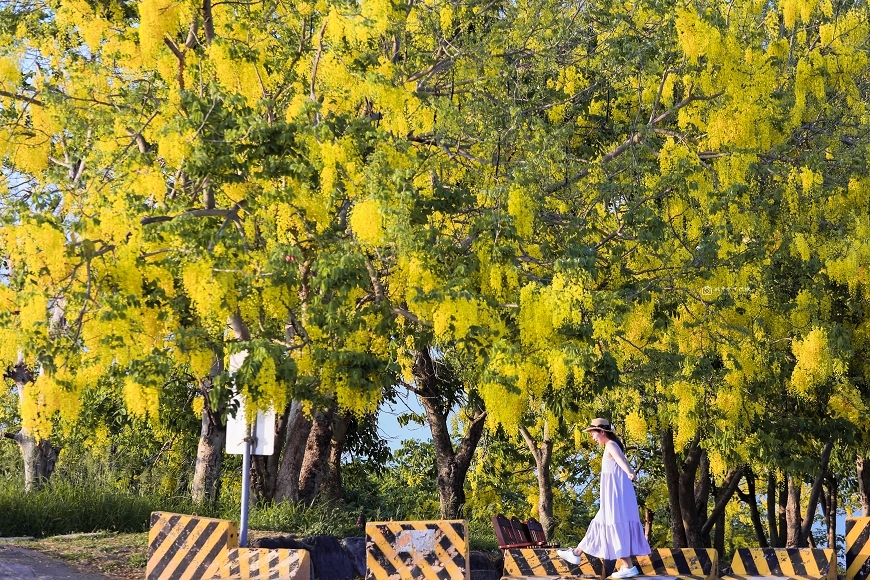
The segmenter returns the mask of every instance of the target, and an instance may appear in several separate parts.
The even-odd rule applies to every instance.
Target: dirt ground
[[[110,578],[120,580],[140,580],[144,578],[147,559],[148,533],[131,534],[101,533],[99,534],[75,534],[67,536],[58,536],[35,540],[4,540],[3,543],[38,552],[66,561],[81,573],[98,573]]]
[[[66,536],[57,536],[34,540],[26,539],[1,539],[0,543],[38,552],[69,562],[79,572],[93,574],[101,574],[113,580],[142,580],[145,576],[148,553],[148,533],[124,534],[107,532],[90,534],[74,534]],[[286,535],[287,533],[250,530],[248,534],[249,541],[266,536]]]

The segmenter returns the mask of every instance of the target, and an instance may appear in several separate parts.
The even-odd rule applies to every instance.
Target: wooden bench
[[[559,548],[558,544],[547,542],[542,525],[533,518],[529,518],[526,522],[522,522],[515,516],[508,519],[501,513],[492,518],[494,530],[500,549],[536,547],[545,548]]]
[[[632,564],[636,566],[640,573],[636,578],[651,577],[685,580],[716,580],[718,576],[718,552],[714,549],[682,549],[661,548],[653,549],[649,555],[632,557]],[[604,577],[609,577],[615,570],[615,561],[607,560],[604,564]]]
[[[834,550],[830,549],[795,548],[738,548],[735,553],[731,565],[731,572],[722,576],[722,579],[739,580],[782,578],[798,580],[837,580],[837,568]]]
[[[579,564],[572,564],[559,557],[555,548],[509,548],[504,551],[504,574],[501,580],[519,580],[533,578],[537,579],[546,578],[552,579],[561,578],[580,578],[603,579],[603,565],[600,559],[583,555]]]

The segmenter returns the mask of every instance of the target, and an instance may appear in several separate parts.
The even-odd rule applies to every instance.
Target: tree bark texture
[[[712,480],[710,472],[709,459],[705,450],[702,450],[699,463],[698,470],[699,476],[697,484],[695,487],[695,506],[699,521],[704,522],[707,520],[707,516],[708,506],[712,484]]]
[[[321,490],[321,496],[325,499],[334,502],[341,502],[343,499],[343,493],[341,475],[341,459],[346,440],[347,432],[353,417],[350,413],[337,415],[334,420],[328,460],[328,469]]]
[[[751,518],[759,547],[764,548],[769,547],[763,524],[762,523],[756,497],[756,490],[755,486],[756,480],[755,474],[751,470],[747,470],[744,475],[747,483],[747,492],[743,493],[738,486],[737,491],[739,497],[742,502],[746,503],[750,510]]]
[[[727,505],[736,490],[743,475],[743,467],[733,469],[727,474],[722,486],[718,491],[713,509],[705,522],[701,528],[701,534],[704,535],[708,534],[717,521],[720,515],[724,512]]]
[[[806,547],[811,534],[811,529],[817,509],[819,499],[822,492],[822,486],[828,471],[828,467],[831,454],[836,437],[831,437],[826,443],[822,451],[820,459],[819,470],[812,486],[805,516],[802,523],[798,540],[799,547]]]
[[[333,420],[335,413],[334,406],[316,411],[306,445],[299,478],[299,500],[306,504],[311,504],[318,495],[328,470],[328,461],[333,428]]]
[[[777,478],[775,472],[771,470],[768,474],[767,481],[767,517],[769,537],[770,537],[769,543],[770,547],[780,547],[778,526],[778,522],[776,514],[777,482]]]
[[[715,523],[715,530],[713,540],[713,547],[720,554],[724,554],[726,518],[724,510],[717,515]]]
[[[468,427],[457,448],[454,449],[448,426],[448,414],[450,409],[446,408],[439,394],[439,385],[434,363],[427,347],[416,351],[413,366],[417,392],[427,417],[436,454],[437,481],[442,519],[459,519],[465,502],[464,484],[467,472],[475,450],[484,430],[485,410],[478,408],[473,410]]]
[[[828,482],[827,495],[827,546],[837,552],[837,521],[838,499],[837,487],[839,483],[835,477],[831,475]]]
[[[788,476],[788,490],[786,512],[786,543],[785,547],[792,548],[800,547],[801,525],[800,503],[801,493],[801,481],[795,476]]]
[[[279,471],[279,460],[285,439],[285,434],[287,427],[287,420],[290,408],[289,403],[282,414],[276,417],[274,436],[274,450],[272,454],[267,456],[257,455],[252,456],[252,469],[254,478],[256,495],[262,500],[269,501],[274,500],[276,491]]]
[[[552,457],[553,444],[550,439],[548,427],[545,422],[542,440],[539,444],[527,430],[525,426],[520,426],[520,432],[535,460],[539,493],[538,504],[538,509],[540,521],[547,539],[550,539],[555,528],[555,520],[553,516],[553,501],[552,480],[550,472]]]
[[[312,420],[306,416],[302,408],[302,404],[297,400],[293,400],[290,405],[290,409],[287,418],[284,443],[284,448],[279,467],[274,498],[278,501],[295,502],[299,500],[299,479],[308,438],[312,428]]]
[[[668,491],[671,522],[673,548],[687,548],[688,544],[680,506],[680,478],[677,463],[672,430],[668,428],[662,432],[662,454],[665,474]]]
[[[11,436],[18,445],[23,459],[25,492],[31,492],[37,490],[48,482],[53,472],[60,452],[60,448],[53,446],[49,439],[37,440],[23,428],[19,432]],[[6,377],[12,379],[15,385],[20,399],[24,396],[24,390],[28,382],[33,381],[33,375],[22,360],[20,360],[6,372]]]
[[[49,440],[36,440],[23,429],[12,437],[18,444],[24,461],[25,491],[29,492],[36,491],[48,482],[53,472],[61,448],[52,446]]]
[[[699,436],[695,435],[679,475],[679,490],[680,510],[687,541],[687,548],[704,548],[704,543],[695,498],[695,481],[701,456],[703,451],[699,445]]]
[[[223,453],[226,442],[226,426],[222,419],[224,408],[212,409],[209,395],[213,385],[213,381],[224,369],[222,358],[218,356],[214,356],[209,376],[200,381],[199,388],[204,400],[201,421],[201,430],[195,463],[195,468],[191,488],[191,498],[195,503],[216,502],[219,498]]]
[[[788,539],[788,512],[789,484],[789,477],[784,474],[782,480],[779,485],[778,504],[779,538],[779,543],[777,547],[786,547]]]
[[[191,486],[191,498],[195,503],[214,502],[219,499],[223,452],[226,442],[226,426],[221,422],[219,413],[213,413],[206,404],[202,411],[201,432],[197,452],[193,480]]]

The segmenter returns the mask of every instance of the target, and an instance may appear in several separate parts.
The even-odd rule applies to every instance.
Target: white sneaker
[[[636,576],[640,573],[635,565],[630,568],[624,566],[610,576],[618,579],[631,578]]]
[[[560,549],[556,551],[558,556],[564,560],[576,565],[580,564],[581,560],[580,556],[574,553],[573,549]]]

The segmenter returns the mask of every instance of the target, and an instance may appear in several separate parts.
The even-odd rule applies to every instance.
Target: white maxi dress
[[[640,521],[637,501],[633,483],[609,453],[622,453],[618,445],[612,441],[607,443],[602,463],[600,487],[600,501],[599,510],[590,524],[584,537],[578,545],[578,549],[584,553],[607,560],[650,554],[651,550]]]

